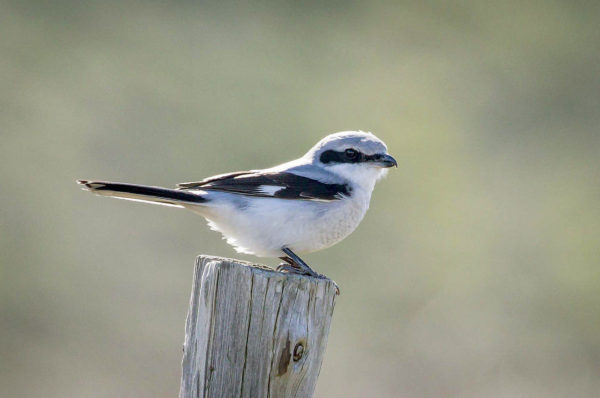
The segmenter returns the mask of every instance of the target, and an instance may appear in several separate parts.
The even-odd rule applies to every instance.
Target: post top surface
[[[262,264],[253,263],[248,261],[217,256],[204,254],[197,255],[197,264],[204,264],[215,261],[229,264],[230,265],[250,268],[252,272],[266,273],[271,274],[269,277],[295,278],[312,282],[323,281],[332,283],[337,286],[333,280],[323,274],[324,278],[317,278],[306,275],[302,275],[283,272],[278,271],[272,268]]]

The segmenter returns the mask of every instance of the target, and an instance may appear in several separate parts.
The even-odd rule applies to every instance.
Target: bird
[[[212,176],[200,181],[180,183],[174,189],[152,186],[93,180],[77,180],[84,190],[103,196],[187,209],[205,218],[210,228],[221,233],[226,241],[239,252],[260,257],[276,257],[285,261],[276,268],[280,271],[320,278],[325,277],[315,271],[298,256],[328,248],[344,239],[356,229],[366,214],[376,182],[386,175],[389,168],[398,166],[397,162],[388,152],[386,144],[370,132],[356,131],[343,131],[327,135],[299,158],[270,168],[234,172]]]

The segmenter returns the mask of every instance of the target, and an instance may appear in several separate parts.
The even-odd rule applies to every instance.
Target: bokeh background
[[[95,197],[77,189],[75,178],[96,178],[167,186],[227,171],[266,167],[299,156],[328,132],[353,129],[372,131],[387,143],[400,165],[376,188],[368,215],[354,235],[329,250],[306,256],[308,262],[337,281],[341,288],[316,397],[597,397],[600,390],[600,3],[591,1],[488,1],[220,3],[107,1],[1,2],[0,12],[0,397],[172,397],[178,394],[184,327],[195,255],[202,253],[256,260],[236,253],[198,217],[184,211]],[[277,260],[258,260],[274,267]]]

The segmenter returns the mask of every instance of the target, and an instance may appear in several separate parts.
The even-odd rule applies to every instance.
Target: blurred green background
[[[327,133],[348,129],[372,131],[387,143],[400,165],[376,188],[368,215],[355,233],[332,249],[306,256],[308,262],[337,281],[341,288],[316,397],[597,397],[600,390],[600,3],[591,1],[473,2],[282,2],[278,3],[122,2],[1,2],[0,12],[0,397],[172,397],[178,394],[184,327],[195,255],[206,253],[276,264],[276,260],[239,255],[206,226],[202,218],[184,211],[95,197],[78,189],[75,178],[93,178],[168,186],[222,172],[269,166],[299,156]]]

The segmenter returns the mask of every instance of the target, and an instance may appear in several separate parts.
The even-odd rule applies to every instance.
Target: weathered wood
[[[318,279],[276,272],[268,268],[234,260],[202,255],[198,257],[195,268],[193,286],[186,326],[180,398],[222,397],[246,397],[250,398],[271,397],[312,397],[314,392],[325,349],[336,297],[337,286],[330,279]]]

